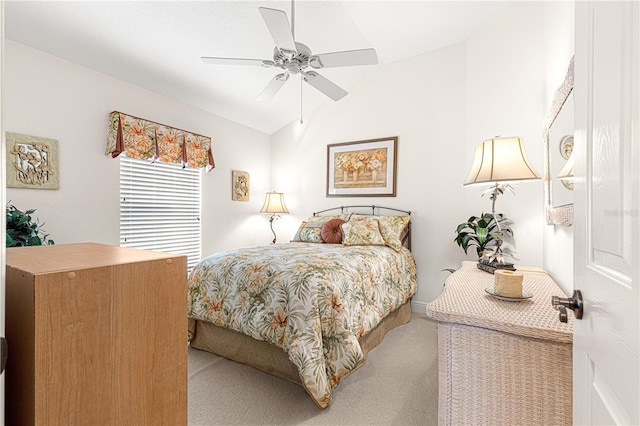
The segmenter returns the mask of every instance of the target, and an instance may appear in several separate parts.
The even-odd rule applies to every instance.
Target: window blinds
[[[189,272],[201,258],[201,227],[200,223],[201,205],[201,171],[197,169],[184,168],[179,164],[175,164],[144,161],[120,156],[120,246],[129,247],[187,255]]]

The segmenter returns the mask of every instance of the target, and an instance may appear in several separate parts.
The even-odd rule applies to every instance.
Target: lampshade
[[[558,179],[566,180],[570,180],[574,178],[574,162],[572,154],[567,160],[565,164],[558,175],[557,176]]]
[[[275,192],[267,192],[266,194],[264,203],[259,213],[270,213],[274,214],[281,213],[289,213],[284,201],[283,193]]]
[[[483,183],[521,181],[540,179],[540,175],[536,172],[529,162],[525,152],[522,139],[518,137],[492,138],[476,145],[475,153],[472,167],[467,177],[464,182],[464,185]]]

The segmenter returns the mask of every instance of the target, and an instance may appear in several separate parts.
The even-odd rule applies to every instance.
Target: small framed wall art
[[[348,196],[352,197],[359,196],[387,196],[392,197],[396,196],[396,173],[397,137],[384,138],[327,145],[327,197]]]
[[[237,201],[249,201],[250,195],[250,180],[248,172],[232,170],[232,200]]]
[[[21,134],[6,132],[6,171],[7,187],[16,188],[43,189],[59,189],[58,146],[58,140]]]

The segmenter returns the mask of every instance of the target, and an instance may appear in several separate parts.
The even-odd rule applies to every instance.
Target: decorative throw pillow
[[[300,235],[301,231],[304,227],[306,225],[307,221],[303,221],[298,229],[295,234],[292,240],[290,241],[295,242],[301,242]]]
[[[321,236],[322,240],[326,243],[333,244],[338,244],[342,243],[342,231],[341,224],[345,223],[343,219],[336,218],[325,222],[322,227],[321,232]]]
[[[353,245],[385,245],[385,242],[379,230],[379,222],[375,219],[370,219],[368,220],[364,220],[352,221],[342,224],[343,238],[343,244],[348,246]]]
[[[385,241],[385,244],[399,252],[402,246],[401,237],[410,220],[410,216],[381,216],[377,218],[380,225],[380,231]]]
[[[346,222],[352,214],[350,213],[345,214],[326,216],[314,216],[310,217],[304,222],[302,224],[298,231],[299,237],[299,241],[314,243],[323,243],[321,233],[323,224],[333,219],[341,219]]]
[[[302,242],[317,243],[323,243],[321,235],[322,226],[324,225],[324,222],[318,221],[309,221],[300,229],[300,239]]]

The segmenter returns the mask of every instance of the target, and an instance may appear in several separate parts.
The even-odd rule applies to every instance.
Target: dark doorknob
[[[584,306],[582,295],[580,290],[574,290],[571,298],[561,298],[557,296],[552,296],[551,303],[553,307],[559,310],[559,321],[566,323],[568,320],[567,308],[568,309],[572,310],[576,319],[582,319],[583,313],[583,304]]]
[[[0,375],[4,372],[7,364],[8,356],[8,346],[7,341],[5,337],[0,337]]]

